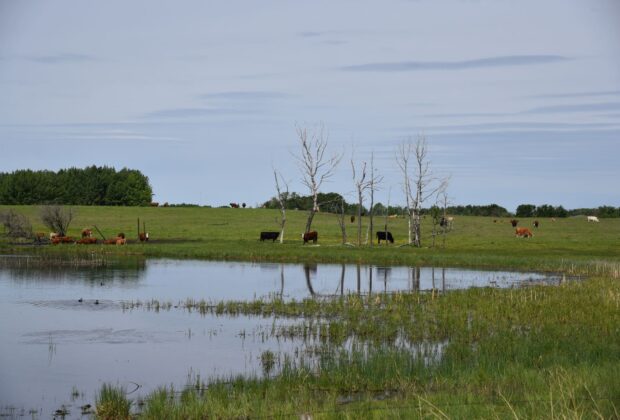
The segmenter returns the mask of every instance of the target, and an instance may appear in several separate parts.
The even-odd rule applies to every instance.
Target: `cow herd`
[[[515,219],[510,219],[509,222],[514,229],[515,227],[515,237],[530,238],[534,236],[531,229],[524,227],[518,227],[519,220]],[[376,238],[378,245],[382,241],[392,243],[394,243],[394,238],[391,232],[387,231],[378,231],[376,234]],[[271,240],[274,242],[279,238],[279,232],[265,231],[260,232],[259,241]],[[315,245],[318,241],[318,231],[309,231],[301,235],[304,244],[312,241]],[[442,217],[440,221],[440,226],[451,229],[454,218],[452,217]],[[595,216],[587,216],[587,222],[599,222],[599,219]],[[539,220],[532,221],[532,225],[535,229],[539,228],[541,224]],[[555,222],[556,218],[550,218],[550,222]],[[492,223],[498,223],[498,219],[494,219]]]
[[[82,230],[80,239],[75,239],[70,236],[62,236],[55,232],[49,233],[50,243],[54,245],[70,243],[73,244],[88,245],[100,243],[107,245],[124,245],[127,243],[126,238],[124,233],[118,233],[114,238],[99,240],[93,236],[93,233],[91,229],[86,228]],[[37,233],[36,236],[39,243],[45,235],[44,233]],[[148,233],[147,236],[148,241]]]

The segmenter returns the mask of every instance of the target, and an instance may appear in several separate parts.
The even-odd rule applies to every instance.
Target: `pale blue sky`
[[[385,202],[391,188],[391,202],[402,202],[401,179],[394,159],[396,147],[405,137],[425,133],[430,146],[432,164],[438,175],[452,174],[450,194],[455,204],[497,203],[513,210],[520,203],[563,205],[570,208],[607,204],[620,206],[620,166],[620,2],[612,0],[509,1],[505,0],[421,1],[214,2],[200,1],[163,2],[145,1],[26,1],[0,0],[0,172],[24,168],[49,169],[96,164],[136,168],[148,175],[156,193],[154,200],[218,205],[236,201],[255,205],[274,195],[272,164],[280,169],[295,191],[304,192],[291,152],[296,152],[295,124],[312,125],[322,120],[329,132],[331,150],[346,153],[334,179],[323,189],[348,194],[353,190],[349,160],[353,146],[357,160],[367,159],[373,150],[379,172],[386,178],[378,199]]]

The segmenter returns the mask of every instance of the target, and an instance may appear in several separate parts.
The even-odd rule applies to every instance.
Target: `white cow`
[[[593,221],[591,222],[599,222],[599,221],[598,217],[594,216],[587,216],[587,221],[589,222]]]

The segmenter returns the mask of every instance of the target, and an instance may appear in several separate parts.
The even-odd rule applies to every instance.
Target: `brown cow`
[[[116,245],[124,245],[126,244],[126,240],[127,239],[123,238],[118,237],[117,239],[116,237]]]
[[[108,245],[112,245],[116,244],[116,242],[118,238],[113,238],[111,239],[107,239],[103,241],[103,244]]]
[[[97,242],[97,238],[85,237],[84,237],[76,242],[78,244],[83,244],[87,245],[92,244],[96,244]]]
[[[82,238],[91,238],[92,236],[92,230],[87,228],[86,228],[82,230],[81,235]]]
[[[57,236],[59,235],[55,236],[51,239],[52,244],[56,245],[60,243],[74,243],[75,241],[72,237],[66,236]]]
[[[149,236],[148,232],[144,233],[139,233],[139,238],[140,242],[148,241],[149,240]]]
[[[531,231],[527,228],[516,228],[515,232],[515,236],[520,237],[526,237],[524,238],[532,237],[533,235]]]
[[[536,219],[533,223],[534,227],[537,228],[539,227],[539,221],[537,220]]]
[[[318,232],[316,231],[311,231],[302,234],[303,244],[305,244],[310,241],[311,241],[316,244],[318,240]]]
[[[122,238],[125,239],[125,235],[122,231],[121,233],[118,233],[117,236],[118,238]]]

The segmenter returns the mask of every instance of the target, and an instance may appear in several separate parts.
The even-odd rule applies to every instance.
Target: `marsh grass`
[[[108,384],[103,384],[96,399],[96,418],[104,420],[117,420],[130,419],[131,415],[130,411],[132,402],[126,397],[126,393],[124,388]]]
[[[271,336],[298,339],[302,344],[299,354],[264,352],[259,356],[264,370],[262,377],[248,376],[213,378],[179,392],[165,388],[146,398],[143,418],[265,417],[297,417],[304,413],[316,418],[556,418],[560,419],[617,418],[620,396],[620,282],[607,278],[596,278],[557,286],[538,286],[515,289],[483,288],[453,291],[444,294],[424,293],[399,293],[369,296],[350,295],[330,300],[283,301],[278,299],[204,304],[205,313],[214,316],[257,316],[276,319],[282,317],[291,321],[270,329]],[[184,305],[200,307],[200,301],[187,300]]]

